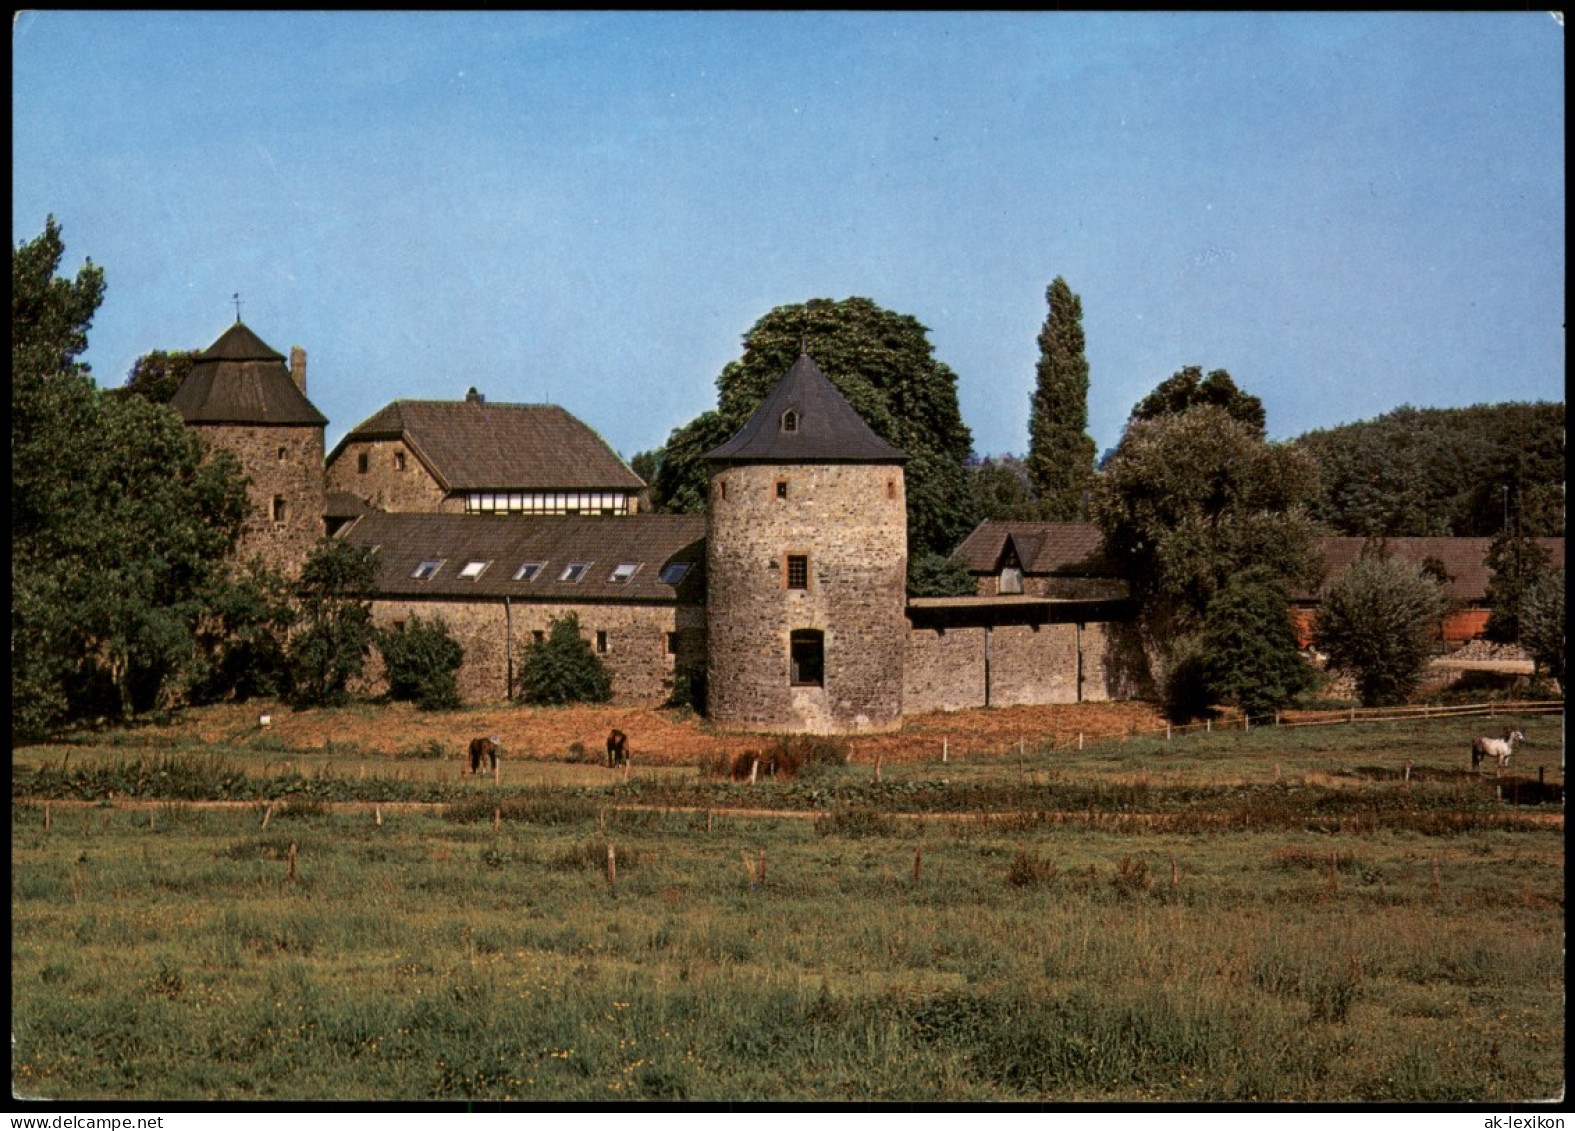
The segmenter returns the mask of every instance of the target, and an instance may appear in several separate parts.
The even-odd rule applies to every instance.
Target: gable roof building
[[[473,389],[463,401],[396,400],[352,429],[327,457],[328,491],[350,493],[381,510],[497,514],[633,514],[644,483],[593,430],[558,405],[491,403]]]

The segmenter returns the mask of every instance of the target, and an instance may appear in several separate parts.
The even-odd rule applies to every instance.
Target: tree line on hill
[[[1144,629],[1164,663],[1166,698],[1180,715],[1213,701],[1260,707],[1293,697],[1306,683],[1286,621],[1289,588],[1319,583],[1312,540],[1323,531],[1383,538],[1412,534],[1494,534],[1495,633],[1508,639],[1544,634],[1555,590],[1532,536],[1562,533],[1563,405],[1502,405],[1453,410],[1400,409],[1377,420],[1311,433],[1287,444],[1266,441],[1264,406],[1223,371],[1184,367],[1134,406],[1118,447],[1098,467],[1087,427],[1088,374],[1080,299],[1059,276],[1047,288],[1025,455],[977,459],[958,405],[956,374],[934,356],[924,325],[864,298],[820,299],[773,308],[744,335],[742,354],[717,376],[718,406],[673,431],[664,447],[632,457],[659,511],[702,511],[706,500],[704,453],[736,433],[802,349],[810,352],[874,432],[907,454],[910,591],[920,596],[971,593],[975,582],[950,552],[981,520],[1095,521],[1139,597]],[[295,580],[231,559],[247,508],[244,479],[229,453],[208,450],[167,403],[190,368],[194,351],[156,351],[139,359],[122,388],[100,391],[80,358],[106,283],[90,259],[73,280],[56,277],[65,246],[52,216],[41,235],[13,250],[13,739],[95,716],[126,717],[164,704],[281,693],[304,705],[334,701],[378,646],[395,693],[437,707],[457,701],[451,679],[463,656],[438,622],[411,623],[402,639],[374,634],[364,596],[372,586],[371,564],[343,542],[325,541]],[[594,673],[545,678],[537,694],[600,695]],[[1544,649],[1562,675],[1562,630]]]

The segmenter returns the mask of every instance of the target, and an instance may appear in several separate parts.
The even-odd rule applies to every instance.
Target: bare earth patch
[[[500,704],[432,714],[401,704],[295,711],[286,706],[253,703],[221,705],[185,711],[171,725],[145,728],[143,734],[214,743],[254,741],[263,734],[289,749],[322,749],[331,744],[367,753],[394,754],[437,742],[454,757],[475,736],[499,735],[509,757],[560,760],[572,757],[576,742],[587,757],[601,757],[609,731],[616,727],[628,734],[632,758],[648,764],[683,765],[751,749],[765,749],[775,740],[769,735],[720,733],[692,713],[639,706],[590,706],[534,708]],[[846,738],[854,763],[927,761],[939,759],[943,746],[955,757],[1002,755],[1019,745],[1075,744],[1080,732],[1087,742],[1164,726],[1163,719],[1148,703],[1122,702],[1005,707],[910,716],[899,733]],[[258,721],[264,712],[271,717],[266,729]]]

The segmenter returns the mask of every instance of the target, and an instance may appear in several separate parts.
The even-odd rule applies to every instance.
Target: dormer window
[[[784,433],[797,433],[799,426],[799,415],[796,410],[790,409],[784,412],[781,417],[781,431]]]
[[[590,563],[571,563],[567,565],[559,576],[558,580],[564,582],[577,582],[582,578]]]
[[[489,560],[470,560],[460,571],[459,578],[463,580],[474,580],[480,577],[490,564]]]
[[[531,582],[544,567],[546,563],[542,562],[526,562],[521,565],[513,576],[513,580]]]
[[[610,575],[609,581],[613,583],[624,583],[630,580],[639,569],[641,563],[620,563]]]
[[[665,566],[661,572],[660,579],[664,584],[676,585],[684,579],[690,568],[690,563],[684,562],[674,562]]]
[[[423,581],[430,580],[439,570],[443,563],[443,559],[431,559],[421,561],[411,575],[412,579]]]

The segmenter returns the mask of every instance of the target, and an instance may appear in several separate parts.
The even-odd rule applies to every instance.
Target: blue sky
[[[1091,374],[1090,429],[1101,449],[1114,445],[1131,406],[1183,365],[1222,368],[1264,401],[1273,438],[1374,416],[1396,407],[1564,398],[1564,30],[1548,13],[1275,15],[744,13],[373,13],[33,12],[18,17],[13,32],[13,241],[35,238],[53,213],[65,229],[67,274],[90,256],[108,275],[87,358],[101,385],[120,385],[136,357],[155,348],[204,348],[234,320],[237,291],[244,321],[278,350],[306,347],[311,399],[329,417],[328,444],[394,398],[458,398],[475,385],[492,400],[560,402],[630,457],[715,403],[715,378],[755,321],[776,305],[859,294],[919,320],[958,379],[961,406],[980,453],[1023,452],[1047,284],[1060,274],[1081,297]]]

